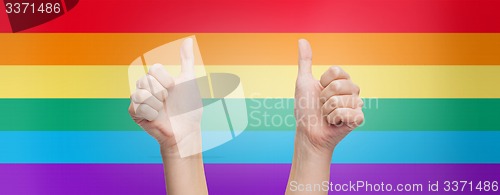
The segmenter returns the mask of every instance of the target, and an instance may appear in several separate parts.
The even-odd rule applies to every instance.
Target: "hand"
[[[312,63],[312,52],[310,44],[302,38],[299,42],[299,70],[296,83],[295,100],[295,115],[297,122],[296,143],[296,147],[304,147],[307,151],[331,154],[338,143],[350,132],[359,125],[363,123],[364,117],[362,110],[363,102],[359,96],[360,90],[358,86],[352,82],[349,75],[339,67],[335,66],[330,67],[321,77],[319,81],[313,78],[311,69]]]
[[[181,48],[181,73],[177,78],[173,78],[164,68],[161,64],[156,64],[151,67],[146,75],[137,81],[137,89],[131,96],[131,103],[129,108],[129,112],[134,121],[159,142],[163,150],[174,152],[179,152],[181,157],[187,156],[201,152],[201,137],[200,126],[202,114],[202,103],[198,88],[194,79],[194,64],[193,43],[193,39],[186,39]],[[195,108],[186,110],[186,107]]]
[[[297,185],[304,184],[314,184],[321,185],[323,181],[328,181],[330,176],[330,165],[333,151],[336,146],[346,135],[363,122],[364,118],[362,110],[363,102],[359,97],[359,87],[353,83],[348,74],[340,68],[335,66],[330,67],[321,77],[319,81],[313,78],[311,69],[312,63],[312,52],[309,43],[305,40],[301,39],[299,42],[299,69],[296,83],[295,100],[295,114],[297,125],[294,153],[286,194],[292,195],[301,194],[310,194],[319,195],[328,194],[328,191],[300,191]]]

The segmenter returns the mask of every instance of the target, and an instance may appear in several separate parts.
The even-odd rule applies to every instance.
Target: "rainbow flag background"
[[[341,65],[361,88],[361,94],[365,99],[365,124],[349,135],[338,147],[333,155],[331,181],[340,183],[359,180],[390,183],[422,183],[452,181],[500,181],[500,1],[491,0],[253,0],[148,0],[79,0],[65,8],[62,14],[46,22],[15,33],[19,24],[2,11],[0,21],[0,194],[166,194],[161,158],[157,144],[131,120],[128,114],[129,94],[127,71],[129,63],[143,53],[163,44],[195,34],[208,72],[225,72],[238,75],[245,90],[249,118],[247,130],[230,142],[205,152],[204,159],[209,192],[213,194],[284,194],[292,158],[294,138],[293,97],[297,66],[297,39],[306,37],[312,44],[314,73],[317,78],[329,65]],[[493,194],[499,191],[475,189],[448,193],[453,194]],[[403,192],[407,194],[437,194],[430,192]],[[371,194],[366,192],[350,192],[354,194]]]

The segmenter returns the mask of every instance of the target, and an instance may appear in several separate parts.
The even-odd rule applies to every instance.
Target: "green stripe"
[[[364,110],[366,123],[357,130],[421,130],[425,131],[434,130],[500,130],[500,124],[498,120],[500,116],[500,99],[377,99],[365,100],[365,106]],[[0,130],[85,130],[141,130],[130,118],[127,111],[129,103],[129,99],[0,99],[0,121]],[[294,130],[293,111],[293,99],[247,99],[248,125],[247,130]],[[210,121],[210,113],[204,113],[205,121]]]

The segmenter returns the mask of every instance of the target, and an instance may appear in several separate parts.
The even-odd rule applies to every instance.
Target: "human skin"
[[[340,141],[364,121],[364,115],[361,109],[363,106],[363,102],[359,96],[360,90],[358,86],[351,80],[349,75],[339,67],[333,66],[324,72],[319,81],[312,76],[312,52],[310,44],[307,40],[301,39],[299,42],[299,59],[298,76],[296,81],[295,98],[295,115],[297,123],[294,150],[294,155],[288,183],[286,193],[290,195],[307,194],[327,194],[327,191],[301,191],[291,185],[292,181],[296,187],[299,184],[315,184],[320,185],[325,181],[329,181],[330,171],[330,163],[335,148]]]
[[[194,80],[194,64],[193,43],[193,39],[186,39],[181,46],[181,73],[178,77],[174,78],[166,71],[162,65],[156,64],[151,67],[146,75],[137,81],[137,89],[131,96],[131,103],[129,107],[129,112],[133,120],[149,134],[157,140],[159,144],[163,162],[167,192],[170,195],[201,194],[208,194],[201,150],[201,127],[202,105],[196,109],[179,115],[182,105],[186,105],[201,104],[201,99],[196,94],[198,90],[196,85],[184,85],[182,90],[175,85]],[[190,93],[190,98],[181,98],[183,93]]]

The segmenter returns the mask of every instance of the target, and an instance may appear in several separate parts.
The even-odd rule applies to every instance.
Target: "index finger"
[[[321,86],[325,87],[329,85],[332,81],[340,79],[350,79],[350,77],[348,73],[338,66],[331,66],[328,70],[323,73],[320,79],[320,82]]]
[[[175,82],[171,75],[164,69],[163,65],[159,64],[154,64],[149,70],[148,74],[154,77],[165,89],[169,89],[175,85]]]

